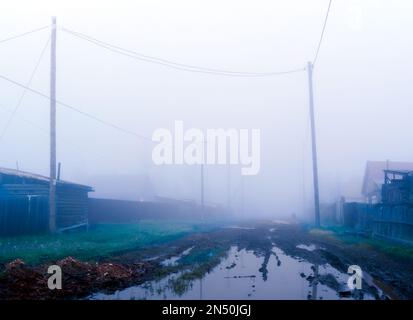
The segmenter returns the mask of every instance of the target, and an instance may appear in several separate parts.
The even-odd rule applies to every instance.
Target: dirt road
[[[272,275],[277,267],[286,267],[287,258],[298,263],[311,265],[311,270],[304,272],[287,271],[304,279],[309,287],[319,284],[329,290],[336,292],[337,298],[362,298],[366,296],[377,299],[413,299],[413,260],[406,258],[400,258],[385,253],[372,247],[359,244],[347,244],[337,239],[331,233],[309,229],[297,224],[287,224],[268,221],[255,221],[223,228],[208,232],[196,233],[177,240],[160,245],[147,247],[143,249],[120,252],[111,257],[96,261],[81,262],[72,257],[42,265],[29,266],[20,261],[15,261],[7,265],[0,275],[0,299],[61,299],[86,298],[95,292],[111,293],[118,290],[142,284],[155,279],[161,279],[169,275],[179,273],[179,277],[167,285],[174,287],[175,293],[182,294],[190,288],[189,283],[202,278],[217,268],[228,255],[230,249],[236,247],[238,251],[244,250],[253,254],[260,261],[258,272],[263,285]],[[350,291],[343,286],[338,273],[347,274],[349,265],[358,265],[364,273],[362,290]],[[52,263],[61,265],[63,273],[63,290],[52,290],[47,289],[47,267]],[[236,267],[239,260],[235,250],[234,260],[223,268],[229,270]],[[318,273],[318,266],[327,266],[336,272]],[[259,291],[253,284],[251,294]],[[309,291],[307,299],[314,298]],[[235,273],[234,278],[244,277]],[[274,296],[268,295],[268,299],[282,296]]]

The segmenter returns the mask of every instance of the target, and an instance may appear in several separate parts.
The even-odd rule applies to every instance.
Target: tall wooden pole
[[[52,16],[51,37],[51,51],[50,58],[51,56],[50,67],[50,176],[49,199],[49,231],[53,233],[56,232],[56,18]]]
[[[317,155],[316,140],[315,121],[314,112],[313,89],[313,66],[311,62],[308,62],[307,69],[308,73],[309,89],[309,104],[310,114],[311,128],[312,150],[313,174],[314,194],[315,216],[315,223],[316,227],[320,227],[320,215],[319,196],[318,173]]]
[[[229,211],[231,207],[231,165],[228,159],[227,170],[227,207]]]
[[[244,177],[245,176],[241,175],[241,212],[242,218],[245,218],[245,192]]]
[[[201,218],[204,219],[205,212],[204,199],[204,165],[202,162],[201,167]]]

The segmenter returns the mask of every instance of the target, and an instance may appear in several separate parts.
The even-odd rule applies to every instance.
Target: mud
[[[5,269],[0,280],[0,299],[14,300],[19,299],[33,300],[77,298],[84,297],[92,291],[110,291],[128,286],[132,283],[139,283],[144,281],[153,268],[151,264],[145,262],[128,265],[115,264],[107,262],[103,263],[91,263],[79,261],[71,257],[66,258],[52,263],[62,268],[63,290],[49,290],[47,283],[49,275],[47,272],[49,265],[35,266],[27,266],[22,260],[16,260],[6,265]]]
[[[246,223],[232,228],[226,228],[205,233],[196,233],[172,242],[137,250],[129,250],[98,261],[82,262],[70,257],[51,263],[35,266],[29,266],[18,260],[6,265],[0,275],[0,299],[67,299],[86,298],[95,292],[109,293],[179,273],[180,277],[172,284],[184,293],[196,279],[201,279],[219,265],[226,256],[231,247],[237,246],[238,250],[246,250],[261,258],[259,273],[264,282],[270,277],[273,269],[269,269],[270,262],[279,267],[283,262],[273,247],[277,247],[286,255],[303,262],[318,266],[328,265],[342,273],[346,273],[350,265],[359,265],[368,276],[369,281],[363,281],[363,292],[350,293],[353,299],[366,294],[378,299],[413,299],[413,262],[407,259],[397,259],[370,247],[345,244],[331,237],[311,233],[305,228],[297,224],[289,224],[267,221]],[[298,278],[303,278],[310,282],[315,281],[335,291],[343,298],[348,297],[348,293],[337,280],[338,275],[322,274],[315,278],[313,272],[297,272]],[[61,265],[63,273],[63,290],[49,290],[47,286],[47,269],[50,264]],[[238,256],[222,267],[228,272],[237,270]],[[252,275],[233,274],[232,278],[248,276]],[[255,294],[255,286],[250,294]],[[169,258],[172,263],[165,263]]]

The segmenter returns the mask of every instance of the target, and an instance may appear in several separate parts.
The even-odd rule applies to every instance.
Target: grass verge
[[[60,234],[48,234],[25,236],[0,238],[0,262],[5,263],[19,258],[29,264],[35,264],[60,259],[68,256],[72,256],[80,260],[93,260],[99,258],[104,258],[121,251],[133,249],[171,241],[192,233],[209,231],[217,227],[218,223],[205,223],[197,221],[179,220],[142,220],[137,223],[131,224],[103,224],[92,226],[88,231],[82,230]]]

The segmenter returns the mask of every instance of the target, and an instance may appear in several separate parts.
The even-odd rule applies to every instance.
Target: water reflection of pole
[[[203,300],[203,280],[201,277],[200,282],[200,300]]]
[[[312,282],[312,300],[317,300],[317,295],[318,279],[319,265],[317,264],[315,265],[314,266],[314,278]]]
[[[312,282],[311,280],[312,292],[311,299],[313,300],[317,300],[317,289],[319,278],[319,266],[316,262],[311,268],[312,268],[314,272]],[[318,249],[318,245],[316,243],[315,248],[316,251]]]

